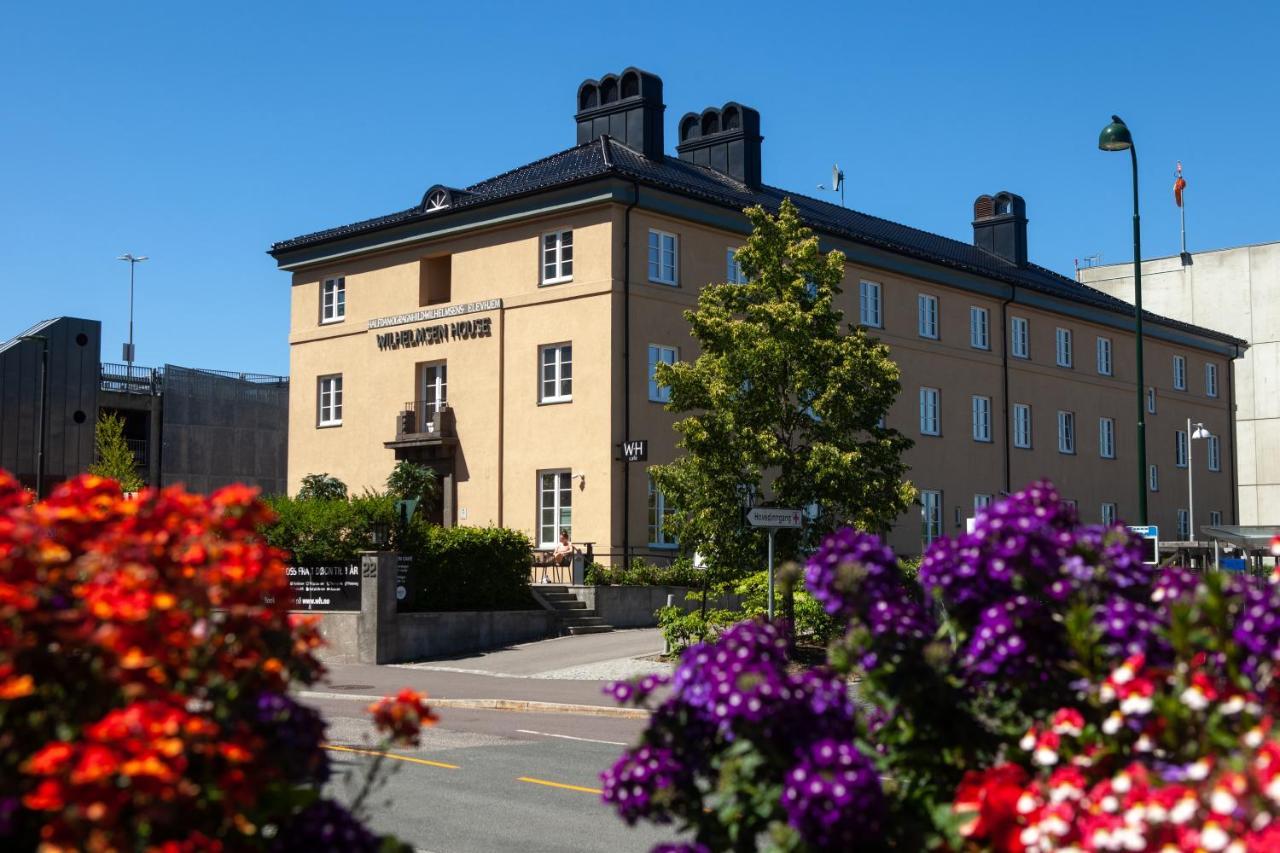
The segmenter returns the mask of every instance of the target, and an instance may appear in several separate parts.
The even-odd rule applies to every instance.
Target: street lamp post
[[[1207,440],[1213,436],[1202,423],[1198,422],[1193,424],[1190,418],[1187,418],[1187,457],[1188,479],[1188,528],[1191,542],[1196,542],[1194,520],[1193,455],[1192,449],[1194,440]]]
[[[42,344],[38,420],[38,430],[36,448],[35,492],[38,500],[44,498],[43,485],[45,466],[45,438],[47,431],[48,407],[47,403],[48,389],[48,365],[49,343],[46,335],[29,335],[18,338],[24,341],[38,341]]]
[[[1135,145],[1130,132],[1123,120],[1113,114],[1112,122],[1103,129],[1099,137],[1099,149],[1106,151],[1117,151],[1128,150],[1131,155],[1133,195],[1133,232],[1136,360],[1138,480],[1138,524],[1148,526],[1147,472],[1145,422],[1145,387],[1143,349],[1143,328],[1139,205],[1138,192],[1138,170]]]
[[[127,381],[132,380],[132,369],[134,358],[133,327],[134,284],[135,268],[137,263],[148,260],[148,256],[133,256],[130,252],[118,257],[119,260],[130,262],[129,320],[129,335],[128,342],[125,346],[123,355],[127,365]]]

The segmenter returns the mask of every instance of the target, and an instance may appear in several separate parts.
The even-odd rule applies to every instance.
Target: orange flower
[[[59,741],[55,741],[46,745],[29,758],[24,768],[26,772],[36,775],[50,775],[58,773],[70,762],[74,754],[74,750],[71,744]]]
[[[62,810],[65,805],[64,791],[61,783],[52,779],[43,779],[34,790],[23,797],[23,803],[30,809],[37,811],[48,811],[57,812]]]
[[[369,706],[368,710],[373,716],[375,727],[389,737],[393,743],[406,746],[415,746],[420,743],[421,728],[437,723],[438,717],[423,703],[424,695],[404,687],[396,697],[386,697]]]
[[[82,750],[75,767],[72,771],[70,777],[71,784],[80,785],[99,781],[116,773],[120,765],[119,759],[115,752],[104,746],[91,743]]]
[[[10,677],[0,682],[0,700],[15,700],[34,693],[34,681],[31,675],[24,674],[17,676]]]

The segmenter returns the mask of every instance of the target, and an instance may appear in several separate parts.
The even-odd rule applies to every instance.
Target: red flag
[[[1173,192],[1176,205],[1179,207],[1183,207],[1183,192],[1187,184],[1182,175],[1182,168],[1181,163],[1179,160],[1177,164],[1176,178],[1173,188]]]

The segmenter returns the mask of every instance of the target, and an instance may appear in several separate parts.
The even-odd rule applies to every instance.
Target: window
[[[973,440],[981,442],[991,442],[991,398],[983,396],[972,396],[972,424]]]
[[[538,508],[539,528],[539,548],[552,548],[557,545],[560,531],[565,530],[572,542],[572,477],[569,469],[539,472]]]
[[[650,545],[656,547],[675,547],[678,543],[669,528],[669,521],[674,513],[674,508],[668,504],[665,496],[657,487],[651,475],[648,479],[648,540]]]
[[[1112,361],[1112,342],[1109,338],[1101,337],[1097,337],[1097,371],[1100,375],[1111,376],[1113,372]]]
[[[1101,520],[1104,525],[1115,525],[1117,513],[1116,510],[1116,504],[1112,502],[1105,502],[1101,504]]]
[[[1216,365],[1210,363],[1206,363],[1205,368],[1205,393],[1207,397],[1214,398],[1218,396],[1217,369]]]
[[[1186,468],[1188,463],[1187,450],[1187,432],[1180,430],[1175,431],[1175,464],[1177,468]]]
[[[650,344],[648,348],[648,399],[654,402],[665,403],[670,401],[670,388],[661,386],[657,383],[656,372],[658,364],[674,364],[678,359],[678,348]]]
[[[1222,522],[1222,515],[1220,511],[1209,511],[1209,522],[1210,526],[1221,526]]]
[[[974,494],[974,506],[975,514],[988,507],[992,504],[993,498],[992,494]]]
[[[419,305],[426,306],[451,302],[452,258],[451,254],[421,259],[419,266]]]
[[[862,325],[879,328],[882,324],[881,284],[868,281],[860,281],[860,321]]]
[[[1173,386],[1175,390],[1186,390],[1186,359],[1182,356],[1173,356]]]
[[[1148,475],[1148,487],[1150,492],[1157,492],[1159,489],[1158,465],[1150,465]]]
[[[1058,411],[1058,447],[1060,453],[1069,454],[1075,454],[1074,412]]]
[[[675,286],[678,282],[678,237],[670,233],[652,229],[649,232],[648,258],[649,280],[657,283]]]
[[[938,301],[936,297],[921,293],[918,297],[918,332],[920,337],[934,339],[939,338],[938,317]]]
[[[1150,414],[1155,414],[1157,409],[1157,398],[1156,389],[1150,386],[1147,390],[1147,412]]]
[[[1180,541],[1190,541],[1190,536],[1188,510],[1181,508],[1177,509],[1177,539]]]
[[[1113,418],[1099,418],[1099,454],[1101,458],[1115,459],[1115,427]]]
[[[970,307],[970,325],[971,347],[983,350],[990,350],[989,331],[989,313],[987,309],[979,307]]]
[[[1056,364],[1061,367],[1072,368],[1072,332],[1068,329],[1056,328]]]
[[[940,435],[939,410],[939,397],[940,393],[938,389],[923,387],[920,390],[920,432],[925,435]]]
[[[743,271],[741,266],[736,259],[736,249],[729,247],[726,251],[726,282],[732,284],[744,284],[748,283],[749,279]]]
[[[573,230],[565,230],[543,234],[542,241],[541,267],[542,273],[541,284],[553,284],[571,281],[573,274]]]
[[[1221,470],[1221,462],[1220,441],[1219,437],[1215,435],[1211,435],[1206,440],[1208,470],[1217,472]]]
[[[567,343],[542,346],[540,350],[541,379],[540,384],[540,402],[545,403],[567,402],[572,400],[572,345]]]
[[[1014,446],[1019,448],[1028,449],[1032,447],[1031,414],[1031,407],[1027,404],[1015,403],[1013,407],[1014,433]]]
[[[422,427],[423,431],[429,431],[432,423],[432,415],[447,408],[447,364],[443,362],[423,365],[422,370],[423,402],[421,416],[423,422]]]
[[[1011,320],[1010,339],[1010,348],[1013,356],[1019,358],[1029,358],[1029,322],[1026,318],[1014,317]]]
[[[340,321],[345,318],[345,277],[324,279],[322,286],[321,323],[331,323]]]
[[[318,378],[318,418],[317,422],[319,426],[336,426],[342,424],[342,398],[343,394],[342,375],[325,376]]]
[[[941,492],[936,491],[923,490],[919,493],[922,513],[922,536],[923,544],[926,548],[942,535],[942,511]]]

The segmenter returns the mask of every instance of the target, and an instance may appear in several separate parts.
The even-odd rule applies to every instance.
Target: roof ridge
[[[476,182],[464,188],[465,192],[476,192],[477,187],[495,182],[514,174],[542,165],[572,152],[589,148],[595,144],[596,140],[592,140],[556,152],[539,159],[508,170]]]

